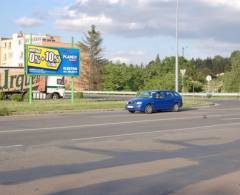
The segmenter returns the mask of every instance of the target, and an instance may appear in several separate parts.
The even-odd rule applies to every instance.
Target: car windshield
[[[138,97],[143,98],[151,98],[152,97],[152,93],[148,91],[145,91],[141,93]]]

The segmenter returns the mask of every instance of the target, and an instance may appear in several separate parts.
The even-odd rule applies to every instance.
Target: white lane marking
[[[239,111],[240,109],[240,108],[236,108],[232,107],[234,108],[223,108],[209,109],[200,109],[203,111],[207,110],[208,111],[234,111],[232,110]]]
[[[202,128],[209,128],[223,126],[231,126],[240,125],[240,123],[235,123],[225,124],[226,123],[222,124],[210,125],[205,126],[201,126],[185,128],[173,129],[158,130],[154,131],[149,131],[141,132],[131,133],[121,134],[105,136],[91,137],[84,138],[72,139],[72,141],[89,141],[99,139],[110,138],[119,137],[130,136],[139,135],[154,134],[170,132],[182,132],[186,131],[191,130]],[[208,130],[210,129],[205,129],[205,131]]]
[[[126,121],[122,122],[108,123],[88,124],[79,125],[71,126],[61,126],[49,127],[41,128],[23,129],[4,130],[2,132],[0,129],[0,134],[12,133],[25,132],[30,132],[45,131],[56,130],[60,130],[72,128],[77,128],[94,127],[103,126],[118,125],[140,123],[150,122],[165,121],[169,121],[194,119],[199,119],[203,118],[203,115],[199,116],[187,117],[167,118],[155,119],[149,120],[151,119],[144,120]],[[235,116],[240,115],[240,114],[236,114],[222,115],[224,114],[209,115],[205,114],[207,118],[224,117],[231,116]]]
[[[12,148],[23,147],[23,145],[11,145],[9,146],[0,146],[0,149],[7,149]]]
[[[179,120],[192,119],[196,119],[201,117],[197,116],[196,117],[182,118],[175,118],[163,119],[159,119],[149,120],[151,119],[145,120],[128,121],[112,123],[108,123],[90,124],[79,125],[71,126],[62,126],[52,127],[40,128],[26,129],[12,130],[8,130],[0,131],[0,134],[7,133],[25,132],[43,131],[50,130],[62,129],[77,128],[90,127],[103,126],[114,125],[129,124],[138,123],[151,122],[169,120]]]
[[[221,119],[224,120],[228,121],[231,120],[240,120],[240,118],[223,118],[225,119]]]

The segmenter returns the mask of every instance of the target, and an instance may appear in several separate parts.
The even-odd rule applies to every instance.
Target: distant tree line
[[[89,81],[91,90],[135,91],[150,89],[174,89],[175,81],[175,57],[166,57],[161,60],[158,54],[155,59],[151,61],[146,65],[137,65],[121,63],[114,63],[102,57],[102,52],[103,50],[101,45],[102,41],[100,32],[96,30],[95,26],[93,25],[86,35],[84,40],[79,43],[79,47],[89,54]],[[228,57],[216,56],[212,58],[201,59],[199,58],[188,60],[183,57],[179,57],[179,69],[186,70],[185,74],[179,77],[180,91],[189,92],[199,92],[207,90],[206,76],[211,75],[213,79],[211,82],[214,89],[213,90],[217,92],[240,92],[240,51],[235,51]]]
[[[103,90],[125,90],[136,91],[150,89],[174,89],[175,85],[175,57],[167,57],[161,61],[158,55],[157,55],[156,59],[150,62],[147,66],[139,65],[130,65],[118,63],[114,63],[110,62],[105,65],[103,75]],[[195,67],[190,64],[190,62],[183,58],[180,58],[180,68],[187,70],[182,82],[181,77],[179,82],[184,84],[186,91],[193,91],[193,85],[195,85],[195,91],[202,91],[203,89],[204,78],[203,74],[199,73]]]

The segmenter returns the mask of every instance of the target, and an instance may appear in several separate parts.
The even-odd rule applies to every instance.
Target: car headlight
[[[137,105],[141,105],[143,103],[141,102],[136,102]]]

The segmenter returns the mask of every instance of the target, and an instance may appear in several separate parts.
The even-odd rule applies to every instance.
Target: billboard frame
[[[79,48],[71,47],[64,47],[48,46],[36,45],[29,43],[31,44],[24,44],[24,71],[26,75],[31,76],[35,76],[39,75],[44,76],[58,76],[71,77],[75,78],[80,76],[81,74],[81,50]],[[54,49],[75,49],[79,51],[79,62],[78,71],[78,75],[62,74],[29,74],[28,72],[28,68],[29,66],[27,64],[27,47],[29,46],[33,46],[45,48]]]

